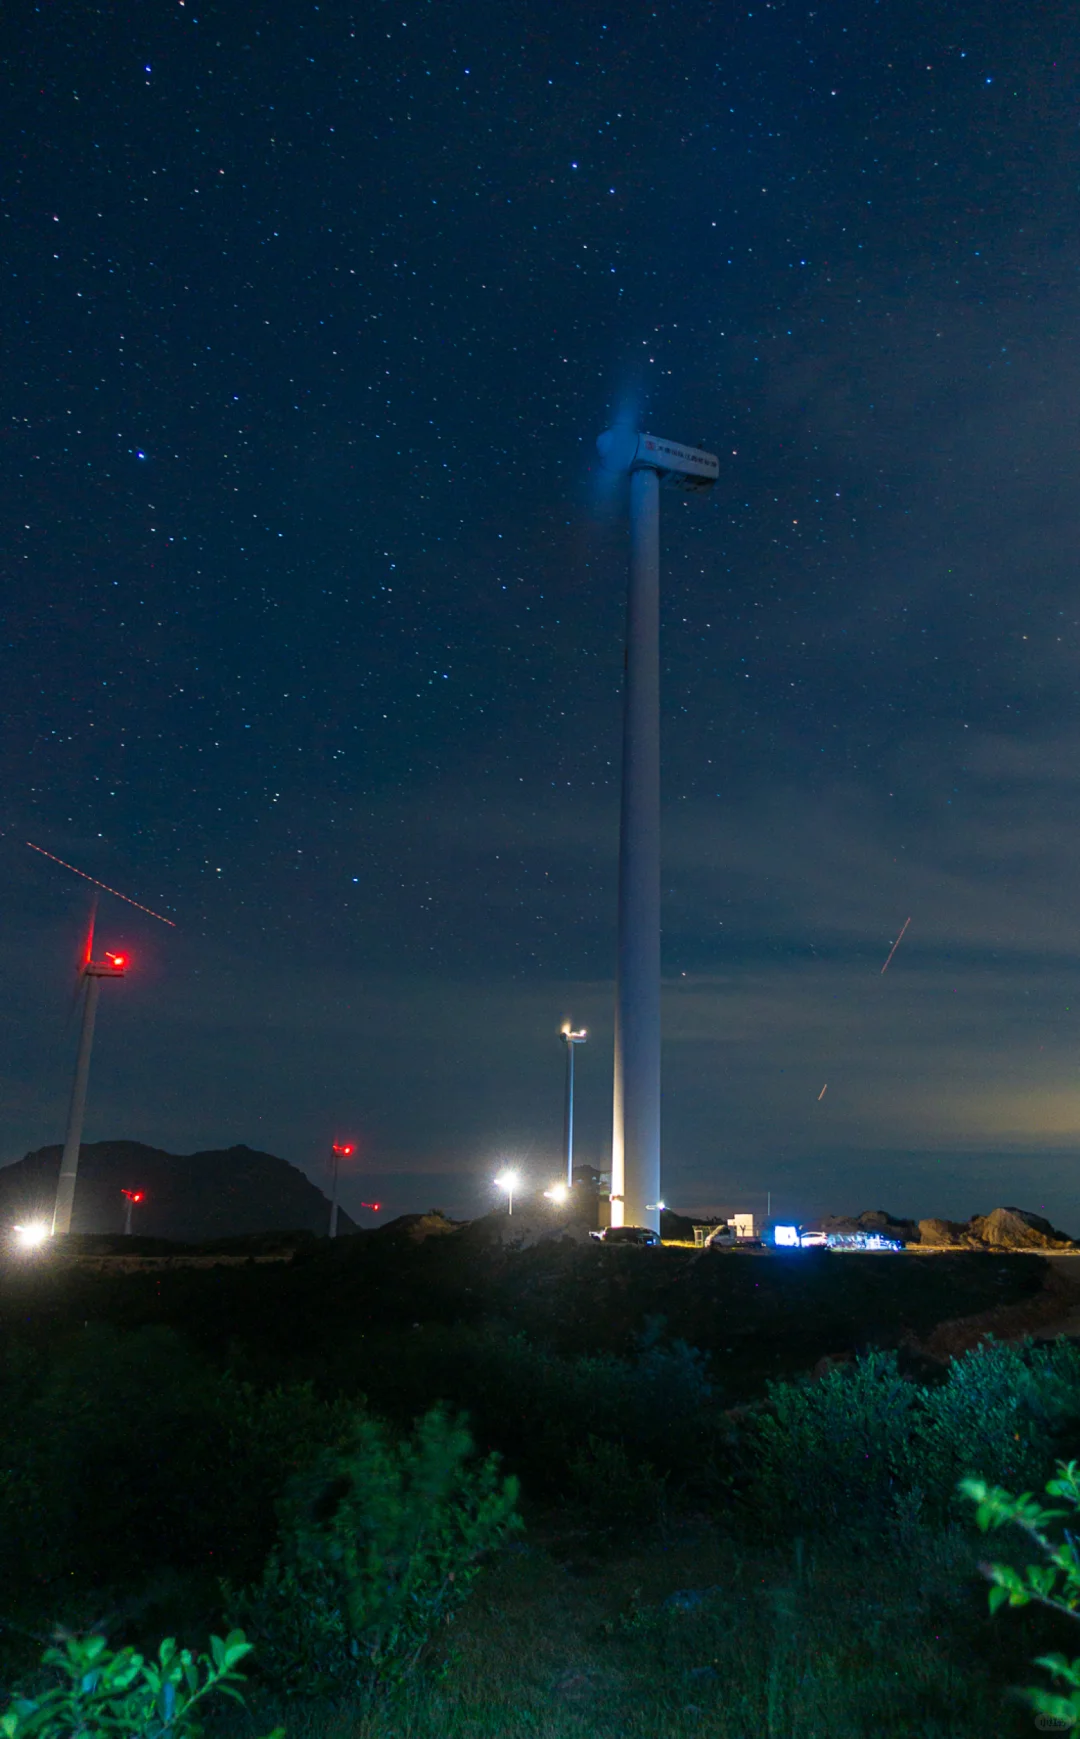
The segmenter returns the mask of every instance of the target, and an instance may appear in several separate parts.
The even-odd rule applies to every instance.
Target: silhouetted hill
[[[299,1169],[283,1159],[242,1146],[178,1156],[133,1141],[110,1141],[82,1145],[72,1227],[78,1233],[120,1233],[124,1223],[123,1189],[144,1190],[147,1199],[135,1208],[133,1230],[140,1235],[194,1243],[278,1229],[327,1233],[330,1208],[328,1199]],[[51,1217],[62,1149],[57,1144],[36,1151],[0,1170],[0,1222],[8,1225],[29,1219]],[[343,1212],[339,1212],[339,1231],[356,1231],[355,1223]]]

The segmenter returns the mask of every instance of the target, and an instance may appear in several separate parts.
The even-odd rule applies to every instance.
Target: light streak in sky
[[[898,936],[895,941],[881,970],[882,975],[886,971],[911,921],[910,915],[905,921]]]
[[[130,904],[147,914],[172,927],[177,927],[175,922],[110,886],[98,880],[50,852],[32,842],[26,841],[27,846],[42,855],[59,864],[94,885]]]
[[[826,1082],[823,1086],[818,1096],[818,1103],[822,1100],[826,1092],[828,1083]]]

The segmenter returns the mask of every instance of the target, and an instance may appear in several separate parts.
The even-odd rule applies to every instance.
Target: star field
[[[4,1160],[59,1136],[71,1043],[61,1024],[85,897],[24,850],[30,838],[175,917],[177,937],[102,908],[140,968],[104,1009],[86,1137],[132,1136],[179,1148],[244,1139],[316,1168],[332,1129],[355,1135],[389,1205],[475,1206],[493,1154],[511,1150],[543,1169],[560,1141],[560,1021],[587,1020],[594,1037],[580,1063],[582,1141],[600,1160],[610,1135],[610,1019],[625,550],[620,520],[596,509],[592,442],[621,395],[637,394],[645,424],[720,454],[720,484],[704,502],[666,501],[664,522],[665,1146],[669,1199],[750,1206],[766,1175],[793,1210],[839,1205],[840,1185],[930,1213],[991,1207],[974,1156],[1010,1153],[1037,1194],[1080,1134],[1070,976],[1080,937],[1067,865],[1076,842],[1077,46],[1072,10],[872,3],[599,9],[531,0],[233,8],[175,0],[135,12],[70,3],[12,13],[3,58],[0,316],[5,353],[0,485],[4,524],[2,829],[8,888]],[[872,978],[909,910],[915,915],[882,997]]]

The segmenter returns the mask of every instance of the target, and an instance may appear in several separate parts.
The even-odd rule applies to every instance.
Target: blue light
[[[145,460],[146,456],[145,452],[141,450],[137,450],[136,457],[140,460]]]

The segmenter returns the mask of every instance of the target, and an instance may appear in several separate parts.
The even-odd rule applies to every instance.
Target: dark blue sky
[[[106,902],[101,933],[138,957],[128,982],[106,989],[86,1132],[178,1149],[248,1140],[312,1169],[334,1133],[358,1138],[365,1168],[352,1194],[467,1212],[484,1201],[494,1159],[513,1153],[544,1182],[560,1142],[562,1018],[591,1027],[579,1070],[582,1156],[602,1161],[610,1138],[611,985],[624,566],[622,529],[591,508],[592,441],[621,393],[639,391],[647,425],[721,454],[720,483],[707,500],[665,505],[665,1188],[674,1203],[750,1207],[767,1186],[790,1212],[866,1206],[964,1214],[1009,1198],[1080,1220],[1077,628],[1078,276],[1077,20],[1071,6],[873,4],[619,7],[505,3],[216,7],[171,0],[159,7],[14,6],[3,51],[2,328],[3,695],[1,1159],[61,1137],[74,1033],[63,1025],[86,898],[79,884],[25,849],[30,838],[175,917],[175,933]],[[912,925],[886,977],[879,967],[906,916]]]

